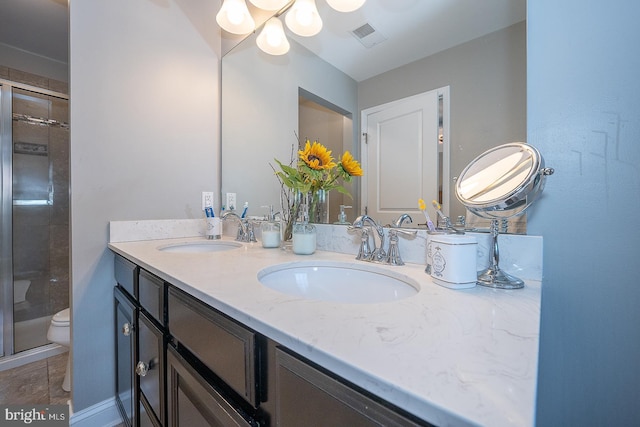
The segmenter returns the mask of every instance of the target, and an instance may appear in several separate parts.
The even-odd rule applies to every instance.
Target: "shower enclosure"
[[[69,150],[68,95],[30,85],[0,79],[0,261],[0,355],[8,356],[48,344],[46,336],[51,317],[57,312],[69,306]]]

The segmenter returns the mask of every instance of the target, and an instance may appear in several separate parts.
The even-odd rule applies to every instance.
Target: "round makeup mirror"
[[[489,269],[478,273],[478,284],[495,288],[510,289],[522,288],[525,282],[499,269],[499,253],[498,246],[499,220],[519,215],[537,199],[544,187],[545,177],[554,173],[553,169],[544,167],[544,160],[536,148],[525,143],[515,142],[498,146],[486,151],[473,160],[461,173],[456,183],[455,190],[456,196],[471,213],[492,220],[491,227],[493,254]]]

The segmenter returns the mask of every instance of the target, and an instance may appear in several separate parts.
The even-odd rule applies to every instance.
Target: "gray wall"
[[[251,36],[223,59],[222,106],[222,193],[236,192],[239,206],[248,201],[250,215],[259,215],[265,212],[260,206],[273,204],[279,207],[280,185],[268,163],[275,165],[274,157],[288,165],[291,156],[292,145],[297,144],[294,132],[298,132],[299,87],[346,111],[353,112],[357,109],[357,82],[295,42],[290,40],[291,50],[284,56],[269,56],[260,51]],[[357,140],[354,129],[353,140]]]
[[[544,235],[544,269],[537,413],[537,424],[541,426],[632,426],[640,422],[640,238],[635,219],[640,207],[640,92],[638,43],[640,31],[637,21],[640,11],[638,3],[619,0],[589,2],[539,0],[528,2],[529,49],[528,64],[528,141],[538,147],[555,173],[548,181],[543,197],[529,215],[530,233]]]
[[[382,74],[359,83],[358,88],[359,112],[363,109],[449,85],[451,101],[450,149],[451,153],[451,178],[456,177],[472,159],[485,150],[493,146],[509,142],[526,140],[526,23],[522,22]],[[453,194],[453,180],[451,186],[450,214],[453,218],[466,213]]]
[[[68,63],[55,60],[40,55],[36,55],[26,51],[15,48],[6,44],[0,43],[0,51],[1,65],[7,67],[47,78],[58,80],[62,82],[68,82]],[[57,90],[63,92],[67,92],[57,88],[52,88],[52,90]]]
[[[219,123],[220,39],[215,21],[219,1],[150,1],[103,0],[99,1],[73,1],[70,5],[71,184],[72,252],[72,305],[73,405],[76,412],[114,396],[113,278],[113,256],[107,248],[109,220],[192,218],[201,218],[201,191],[214,191],[219,185],[216,166],[219,161]]]

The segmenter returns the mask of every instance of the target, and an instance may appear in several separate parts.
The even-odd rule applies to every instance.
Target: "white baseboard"
[[[70,418],[70,426],[77,427],[114,427],[122,422],[121,416],[116,404],[115,398],[111,398],[98,403],[78,412],[73,413]]]

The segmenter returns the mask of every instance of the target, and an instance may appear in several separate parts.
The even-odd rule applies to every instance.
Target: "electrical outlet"
[[[226,209],[229,210],[234,210],[237,208],[236,193],[226,193]]]
[[[213,207],[213,192],[204,192],[203,190],[202,195],[202,210],[206,210],[204,209],[208,207]]]

